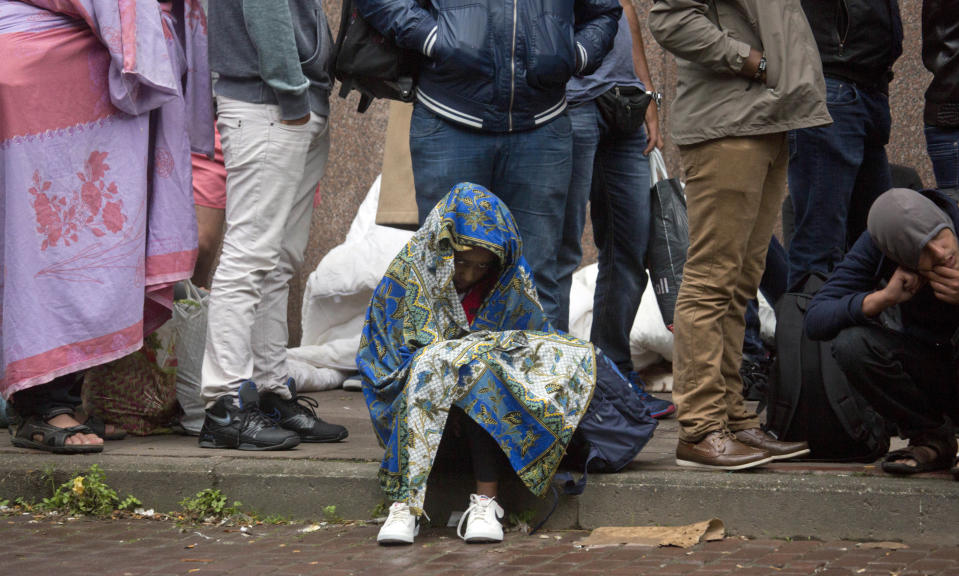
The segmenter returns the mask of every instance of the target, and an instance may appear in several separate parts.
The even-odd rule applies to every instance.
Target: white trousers
[[[306,124],[297,127],[280,123],[280,108],[274,105],[248,103],[218,96],[217,126],[220,132],[227,175],[226,225],[222,251],[212,284],[205,352],[202,370],[202,395],[208,409],[221,395],[236,395],[242,381],[253,380],[260,391],[271,390],[289,399],[290,394],[286,386],[287,306],[290,278],[302,263],[310,229],[314,191],[325,170],[330,144],[327,118],[313,114]]]

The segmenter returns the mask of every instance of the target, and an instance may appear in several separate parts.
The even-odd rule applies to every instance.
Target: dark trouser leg
[[[479,482],[495,482],[499,480],[503,460],[505,457],[499,447],[490,435],[473,420],[467,416],[462,419],[463,423],[463,431],[468,440],[475,480]]]
[[[920,441],[925,438],[944,439],[953,435],[952,424],[945,415],[956,401],[957,375],[947,353],[918,343],[914,338],[876,326],[857,326],[843,330],[833,342],[833,353],[850,383],[861,393],[877,412],[897,425],[903,438]]]
[[[45,420],[62,413],[72,413],[75,407],[81,405],[80,389],[82,385],[83,376],[82,372],[59,377],[50,382],[19,391],[11,396],[11,404],[19,416],[24,419],[33,416],[41,417]]]

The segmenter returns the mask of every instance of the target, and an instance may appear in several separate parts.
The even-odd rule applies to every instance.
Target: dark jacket
[[[923,37],[922,54],[924,66],[934,75],[925,95],[924,123],[946,128],[959,128],[959,0],[924,0],[922,11],[922,33]]]
[[[825,76],[847,80],[866,90],[888,92],[888,82],[892,79],[892,65],[902,53],[903,30],[897,0],[802,0],[802,6],[817,43]]]
[[[311,112],[327,117],[329,111],[328,97],[332,82],[328,69],[332,45],[331,34],[320,0],[259,0],[252,2],[237,0],[215,0],[209,3],[209,58],[211,70],[218,75],[214,88],[217,94],[250,103],[279,104],[284,120],[299,119]]]
[[[816,340],[831,340],[843,329],[851,326],[877,323],[876,318],[868,318],[863,314],[862,304],[866,295],[880,288],[880,282],[889,280],[897,266],[895,262],[885,257],[875,244],[867,231],[863,233],[824,285],[815,295],[807,310],[805,317],[805,329],[808,336]],[[959,327],[959,307],[938,300],[927,283],[909,300],[899,305],[903,332],[934,346],[945,346]],[[959,209],[954,201],[932,189],[920,192],[932,200],[951,217],[959,230]]]
[[[418,73],[417,101],[445,120],[486,131],[501,132],[524,130],[540,126],[562,114],[566,107],[565,88],[567,80],[574,74],[586,75],[595,70],[612,45],[621,11],[618,0],[368,0],[354,0],[364,18],[375,28],[402,47],[424,54]],[[429,4],[424,10],[419,3]]]

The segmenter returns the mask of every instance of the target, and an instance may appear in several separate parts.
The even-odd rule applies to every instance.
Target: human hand
[[[753,79],[759,69],[760,62],[763,57],[763,52],[759,51],[754,48],[750,48],[750,53],[743,65],[740,71],[740,75],[749,79]],[[761,84],[766,84],[766,73],[764,70],[758,80]]]
[[[647,108],[645,119],[647,134],[647,138],[648,142],[643,154],[648,156],[654,148],[662,148],[664,144],[661,133],[659,129],[658,116],[658,108],[655,100],[652,100]]]
[[[925,279],[916,273],[907,270],[901,267],[897,267],[886,286],[880,290],[868,294],[862,304],[863,313],[869,317],[875,316],[887,308],[909,300],[926,283]]]
[[[959,270],[942,265],[933,267],[928,273],[926,277],[937,299],[950,304],[959,305]]]
[[[306,124],[311,118],[311,114],[307,113],[305,116],[297,119],[289,120],[281,120],[280,122],[285,125],[289,125],[298,126]]]

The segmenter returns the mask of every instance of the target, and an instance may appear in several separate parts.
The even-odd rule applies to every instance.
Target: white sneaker
[[[377,542],[382,545],[393,544],[412,544],[419,530],[417,519],[411,512],[407,504],[403,502],[394,502],[390,507],[388,516],[380,530],[377,537]]]
[[[505,510],[492,498],[475,494],[471,494],[470,499],[470,505],[461,518],[457,527],[457,535],[468,543],[493,542],[501,542],[504,536],[503,529],[498,519],[503,517]],[[464,521],[466,522],[465,534],[461,531]]]

